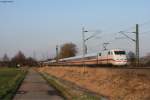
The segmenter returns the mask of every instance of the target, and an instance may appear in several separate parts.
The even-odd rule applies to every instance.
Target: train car
[[[116,65],[120,65],[118,66],[123,65],[127,65],[127,61],[126,52],[124,50],[116,49],[112,49],[114,50],[109,50],[103,51],[99,53],[98,54],[98,59],[97,57],[98,63],[99,64],[103,64]]]
[[[66,65],[83,65],[81,64],[90,65],[114,65],[118,66],[125,65],[127,64],[127,60],[126,53],[124,50],[118,49],[113,49],[111,50],[107,50],[96,53],[88,54],[87,53],[84,57],[83,55],[72,57],[67,58],[59,59],[59,64]],[[56,60],[53,60],[49,63],[53,64],[51,63],[56,63]]]
[[[74,57],[71,57],[62,59],[61,58],[59,62],[63,64],[64,64],[71,65],[69,64],[76,65],[80,65],[84,63],[84,64],[89,65],[101,65],[99,64],[107,65],[105,64],[114,65],[125,65],[127,64],[127,60],[126,53],[124,50],[118,49],[114,49],[110,50],[106,50],[101,52],[90,54],[88,54],[83,57],[83,55]]]
[[[96,62],[97,58],[97,53],[93,53],[95,54],[88,54],[83,57],[83,55],[72,57],[61,59],[60,58],[59,63],[70,65],[82,65],[83,63],[88,65],[88,64],[92,65],[90,64],[95,64],[97,63],[92,61],[95,60]]]

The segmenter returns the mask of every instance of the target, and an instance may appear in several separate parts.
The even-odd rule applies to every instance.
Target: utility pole
[[[58,45],[56,45],[56,61],[58,65]]]
[[[84,73],[85,71],[85,61],[84,63],[85,54],[87,54],[87,48],[86,41],[87,41],[92,38],[96,36],[97,34],[97,33],[90,36],[86,38],[85,37],[85,33],[90,31],[85,30],[83,26],[82,28],[82,43],[83,41],[82,46],[82,48],[83,52],[82,50],[83,54],[82,61],[84,69]],[[92,32],[92,31],[91,30],[91,32]]]
[[[83,44],[82,47],[83,51],[83,55],[85,55],[87,52],[87,47],[85,43],[87,40],[91,38],[92,37],[85,39],[85,34],[83,33],[88,32],[88,31],[83,28],[85,27],[82,27],[82,40]]]
[[[82,27],[82,43],[83,41],[82,46],[83,52],[82,50],[83,54],[82,60],[83,66],[83,73],[85,73],[85,65],[84,61],[85,53],[85,36],[84,31],[85,33],[84,27]]]
[[[85,55],[87,52],[87,48],[85,42],[86,42],[85,35],[84,33],[87,32],[89,32],[83,28],[85,27],[82,27],[82,42],[83,42],[82,46],[83,52],[82,50],[83,54],[82,60],[83,66],[83,71],[85,74],[85,62],[84,61]]]
[[[135,31],[136,35],[136,66],[139,66],[139,26],[140,25],[136,24],[136,33]]]
[[[83,58],[85,54],[85,37],[84,30],[84,26],[82,29],[82,39],[83,45],[82,43],[83,54]]]
[[[87,50],[87,45],[85,43],[85,53],[86,55],[88,51]]]
[[[136,58],[136,62],[135,62],[137,67],[138,65],[139,67],[139,59],[140,61],[139,56],[139,26],[140,25],[136,24],[136,28],[135,32],[131,32],[134,33],[135,33],[136,37],[135,35],[135,39],[131,38],[122,31],[118,32],[122,34],[129,39],[135,42],[135,50]],[[129,31],[128,33],[130,33]]]

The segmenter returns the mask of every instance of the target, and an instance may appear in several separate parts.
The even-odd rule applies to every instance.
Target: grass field
[[[44,72],[50,75],[54,76],[58,78],[72,82],[77,85],[84,88],[103,96],[106,97],[111,100],[150,100],[150,69],[120,69],[114,68],[116,69],[110,68],[97,68],[99,67],[93,68],[86,68],[86,73],[83,74],[83,68],[81,67],[70,66],[66,67],[54,67],[50,66],[52,67],[47,67],[39,68],[39,71]]]
[[[16,68],[1,68],[0,66],[0,100],[2,99],[5,100],[10,100],[15,92],[17,88],[21,82],[24,78],[26,72],[22,70],[20,70]]]

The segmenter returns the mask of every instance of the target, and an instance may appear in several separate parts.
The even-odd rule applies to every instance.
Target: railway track
[[[99,68],[105,68],[118,69],[150,69],[150,67],[137,67],[125,66],[116,66],[118,67],[112,66],[99,66]],[[98,67],[98,66],[97,65],[97,67]]]
[[[73,67],[89,67],[93,68],[91,67],[96,68],[102,68],[115,69],[150,69],[150,67],[143,67],[142,65],[142,67],[128,66],[119,66],[105,65],[71,65],[57,64],[50,64],[52,65],[47,65],[49,66],[62,67],[62,66],[65,67],[70,67],[68,66]]]

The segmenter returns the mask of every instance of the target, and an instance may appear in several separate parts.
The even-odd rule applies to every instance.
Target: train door
[[[112,51],[108,51],[107,58],[107,64],[112,64],[112,55],[113,55]]]
[[[97,54],[97,64],[102,64],[102,60],[101,62],[102,58],[101,55],[102,57],[102,53],[101,52]]]

